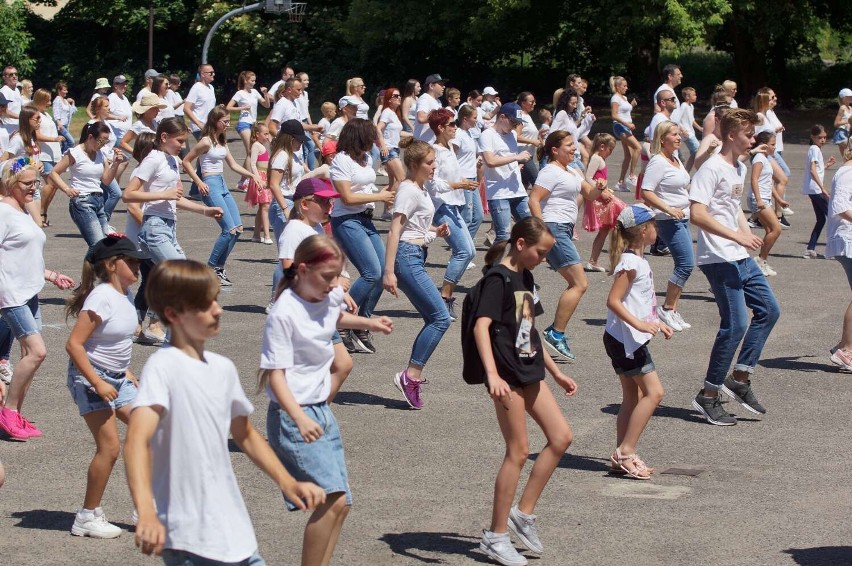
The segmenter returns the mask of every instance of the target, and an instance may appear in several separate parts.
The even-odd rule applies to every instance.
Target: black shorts
[[[655,370],[655,366],[650,353],[647,347],[647,342],[634,351],[632,359],[627,357],[625,352],[624,345],[607,332],[605,332],[603,338],[605,349],[612,362],[612,366],[617,373],[626,377],[634,377],[649,373]]]

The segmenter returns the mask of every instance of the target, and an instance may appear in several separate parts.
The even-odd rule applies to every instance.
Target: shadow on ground
[[[69,531],[74,522],[76,514],[75,512],[47,510],[43,509],[38,509],[27,511],[17,511],[10,514],[10,517],[21,520],[15,526],[19,528],[60,531]],[[110,522],[125,530],[133,530],[134,526],[112,520]]]
[[[395,554],[427,564],[438,564],[453,563],[457,561],[449,557],[447,559],[430,557],[422,555],[437,553],[448,555],[463,556],[471,560],[483,563],[488,563],[486,556],[478,551],[479,538],[448,532],[408,532],[404,533],[386,533],[378,539],[386,543]]]
[[[759,360],[758,365],[769,368],[800,371],[807,372],[839,372],[839,367],[832,364],[826,363],[811,362],[806,360],[808,358],[816,358],[816,356],[784,356],[780,357]]]
[[[789,554],[798,565],[805,566],[832,566],[852,564],[852,546],[829,546],[800,549],[788,549],[783,552]]]
[[[385,398],[377,395],[353,391],[341,391],[335,397],[333,403],[341,405],[369,405],[380,406],[391,409],[408,410],[409,406],[405,401]]]
[[[674,418],[689,422],[702,424],[706,423],[705,419],[699,416],[694,409],[690,408],[674,407],[661,405],[656,408],[654,415],[656,417]],[[727,405],[726,410],[737,418],[738,421],[751,422],[759,422],[760,419],[749,418],[734,414],[734,409],[740,406],[735,403],[733,404],[726,400],[722,402]],[[613,403],[601,408],[601,412],[613,415],[617,415],[621,405]]]

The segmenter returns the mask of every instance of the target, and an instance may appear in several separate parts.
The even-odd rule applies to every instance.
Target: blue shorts
[[[342,338],[338,330],[335,330],[335,331],[332,337],[332,344],[335,345],[341,343],[342,343]]]
[[[556,240],[554,245],[547,256],[548,263],[553,269],[558,271],[564,267],[579,264],[581,260],[580,256],[572,240],[574,232],[574,223],[557,223],[547,222],[546,224]]]
[[[613,122],[612,127],[613,133],[617,140],[627,136],[632,136],[633,134],[632,130],[626,126],[619,122]]]
[[[43,167],[43,171],[41,172],[41,176],[43,177],[47,177],[53,169],[55,165],[53,162],[49,161],[41,161]]]
[[[683,139],[691,155],[695,155],[697,153],[700,143],[695,135],[691,137],[687,137]]]
[[[752,191],[748,196],[749,210],[754,214],[758,213],[756,200]],[[762,198],[763,202],[767,209],[771,209],[773,205],[773,200],[771,196],[768,198]]]
[[[223,562],[203,557],[184,550],[168,549],[164,549],[161,556],[166,566],[266,566],[266,562],[262,558],[257,550],[247,559],[236,562]]]
[[[390,160],[394,159],[398,159],[400,154],[399,148],[390,147],[389,151],[387,156],[381,156],[381,162],[383,165],[387,164]]]
[[[94,365],[93,366],[98,376],[116,389],[118,396],[113,401],[105,401],[94,389],[91,384],[73,362],[69,360],[67,375],[67,385],[72,397],[78,408],[81,416],[97,411],[106,410],[116,410],[131,403],[136,397],[138,387],[126,376],[125,372],[116,372],[107,370]]]
[[[344,493],[347,505],[352,505],[352,500],[342,442],[337,421],[328,404],[322,403],[301,406],[304,412],[323,428],[323,434],[319,439],[309,443],[305,442],[296,424],[285,410],[272,400],[269,405],[267,417],[267,437],[269,443],[288,472],[298,481],[312,482],[323,489],[327,494]],[[295,511],[297,507],[285,499],[288,510]]]
[[[611,358],[612,365],[617,374],[623,375],[625,377],[635,377],[655,371],[655,367],[650,352],[647,347],[647,342],[634,351],[632,359],[627,357],[622,343],[612,336],[606,331],[602,337],[607,355]]]
[[[850,134],[849,130],[842,128],[837,128],[834,132],[832,140],[834,144],[840,145],[845,143],[849,140]]]
[[[239,121],[236,126],[236,131],[239,133],[246,130],[250,130],[252,128],[253,124],[254,123],[242,122],[244,121]]]
[[[0,309],[0,317],[9,328],[14,336],[19,340],[28,336],[40,333],[42,326],[40,309],[38,297],[37,295],[33,297],[24,305]]]

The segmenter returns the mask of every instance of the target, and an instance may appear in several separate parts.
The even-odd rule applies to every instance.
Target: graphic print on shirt
[[[741,199],[743,195],[744,190],[744,186],[742,183],[738,183],[731,186],[731,198],[737,200]]]
[[[515,343],[517,354],[519,358],[531,358],[535,356],[536,350],[532,342],[532,335],[535,331],[535,306],[536,298],[530,291],[514,291],[515,308],[515,312],[517,323],[518,332]]]

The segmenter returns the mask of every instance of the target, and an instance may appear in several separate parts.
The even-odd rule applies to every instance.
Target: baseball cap
[[[343,109],[347,106],[357,106],[362,102],[354,96],[348,95],[339,99],[338,105],[339,109]]]
[[[144,74],[144,78],[147,79],[152,79],[158,76],[160,74],[154,69],[148,69]]]
[[[294,194],[294,200],[314,195],[321,197],[332,198],[340,198],[340,194],[334,190],[331,180],[313,177],[315,178],[304,179],[297,184]]]
[[[113,84],[125,84],[128,82],[127,78],[123,75],[116,75],[113,80]]]
[[[322,146],[321,151],[321,155],[324,157],[337,153],[337,140],[326,140]]]
[[[121,255],[137,259],[146,259],[145,254],[138,250],[131,240],[125,236],[120,234],[110,234],[96,243],[86,254],[86,260],[91,263],[95,263],[109,258]]]
[[[279,131],[289,135],[303,143],[307,142],[308,138],[304,132],[304,128],[301,122],[294,119],[283,121],[280,126]]]
[[[499,112],[504,115],[508,118],[513,121],[519,122],[523,121],[523,111],[517,103],[509,102],[502,105]]]
[[[482,92],[483,95],[497,95],[498,93],[493,87],[489,86],[486,86]]]
[[[844,88],[840,90],[839,95],[840,98],[848,97],[852,97],[852,89],[846,88]]]
[[[0,94],[0,106],[6,106],[10,104],[10,101],[7,99],[5,97],[1,92]]]
[[[426,79],[424,83],[427,87],[433,83],[445,83],[448,79],[442,78],[440,74],[430,74]]]
[[[625,229],[640,225],[654,219],[654,213],[650,208],[642,204],[634,204],[624,208],[618,216],[617,220],[619,225]]]

